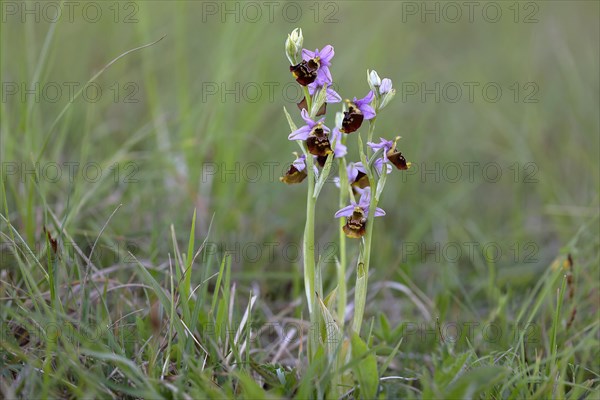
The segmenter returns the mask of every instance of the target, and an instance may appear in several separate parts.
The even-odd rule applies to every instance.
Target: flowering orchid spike
[[[342,127],[341,131],[345,133],[350,133],[359,129],[362,124],[363,120],[370,120],[376,116],[375,111],[370,104],[374,98],[374,91],[370,91],[364,98],[360,99],[354,97],[353,101],[346,100],[348,111],[344,111],[344,118],[342,122]]]

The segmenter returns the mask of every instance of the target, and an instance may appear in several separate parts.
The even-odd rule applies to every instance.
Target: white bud
[[[298,64],[301,59],[301,54],[303,43],[303,36],[301,28],[295,28],[288,36],[285,43],[285,47],[286,55],[291,64],[294,65]]]
[[[379,97],[379,93],[378,88],[379,87],[381,83],[381,79],[380,78],[375,70],[369,71],[371,70],[367,70],[367,81],[370,88],[376,96],[377,97]]]
[[[388,92],[392,89],[392,81],[388,78],[384,78],[381,82],[379,89],[380,94],[382,94],[382,95]]]

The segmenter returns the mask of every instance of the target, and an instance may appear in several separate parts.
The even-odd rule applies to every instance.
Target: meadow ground
[[[97,2],[2,1],[1,47],[0,198],[0,389],[3,398],[200,398],[359,397],[373,381],[381,398],[599,398],[600,102],[600,4],[594,1],[458,2],[203,2],[197,1]],[[347,364],[334,374],[325,361],[306,364],[306,337],[310,334],[303,285],[301,245],[305,214],[305,185],[286,186],[278,181],[298,147],[291,141],[283,106],[301,123],[295,104],[301,98],[284,53],[284,40],[295,27],[302,27],[307,49],[333,44],[336,54],[331,67],[337,89],[345,99],[367,93],[367,68],[393,80],[397,96],[378,119],[376,137],[402,135],[401,149],[414,167],[390,175],[380,205],[388,213],[375,224],[366,315],[361,334],[369,349],[348,355]],[[335,185],[327,183],[316,211],[317,252],[323,256],[323,287],[327,294],[335,287],[339,224],[332,216],[339,207]],[[358,241],[348,241],[348,319],[351,315]]]

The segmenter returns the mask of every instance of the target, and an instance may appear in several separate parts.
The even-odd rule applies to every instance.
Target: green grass
[[[6,14],[7,4],[25,4],[2,1],[0,71],[3,81],[0,135],[0,390],[3,398],[309,398],[320,397],[443,398],[599,398],[600,208],[600,70],[598,2],[519,2],[521,21],[535,3],[537,23],[514,23],[511,2],[498,2],[504,14],[498,23],[485,22],[477,8],[474,22],[436,23],[406,14],[402,3],[360,1],[321,3],[317,20],[311,3],[300,3],[304,16],[294,23],[277,13],[269,23],[266,7],[257,23],[206,14],[206,3],[192,1],[121,3],[117,24],[107,2],[98,23],[89,23],[78,13],[55,24]],[[301,245],[305,214],[305,187],[282,185],[278,179],[297,148],[287,137],[289,130],[282,106],[300,123],[293,99],[281,90],[293,82],[283,50],[285,37],[295,26],[303,28],[306,48],[336,46],[332,74],[343,98],[366,95],[365,71],[371,68],[392,79],[399,93],[378,119],[375,137],[402,135],[401,150],[415,166],[408,172],[391,174],[379,205],[388,212],[374,227],[368,298],[360,338],[345,330],[343,343],[328,343],[344,356],[332,360],[322,351],[307,365],[307,336],[311,333],[302,279]],[[316,210],[315,236],[320,254],[331,255],[339,241],[336,187],[326,183]],[[352,317],[358,245],[348,239],[347,327]],[[463,88],[462,99],[451,103],[452,87],[436,102],[433,95],[409,94],[406,90],[424,82],[428,89],[454,82]],[[86,100],[83,93],[70,104],[66,82],[78,82],[75,93],[92,78],[103,91],[97,102]],[[336,263],[322,262],[324,306],[337,281]],[[503,89],[499,102],[487,101],[480,90],[491,81]],[[35,83],[49,91],[23,97],[20,83]],[[64,88],[56,102],[51,102],[53,83]],[[473,101],[468,101],[466,82],[476,82]],[[125,55],[103,70],[117,56],[163,38],[159,42]],[[239,99],[222,91],[240,84]],[[258,85],[264,92],[255,101],[250,90]],[[137,23],[121,22],[134,9]],[[331,10],[338,23],[322,23]],[[71,180],[68,163],[80,163]],[[8,94],[11,83],[17,84],[18,94]],[[493,166],[499,166],[502,174],[496,181]],[[266,85],[276,85],[271,99]],[[54,180],[57,165],[63,176]],[[456,164],[462,175],[454,180]]]

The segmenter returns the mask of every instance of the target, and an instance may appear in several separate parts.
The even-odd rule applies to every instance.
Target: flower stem
[[[376,116],[370,120],[368,134],[367,136],[368,142],[372,142],[372,137],[374,132],[376,119]]]
[[[371,194],[369,208],[369,212],[367,220],[366,232],[364,238],[364,246],[359,266],[362,262],[362,271],[357,267],[357,283],[355,291],[355,306],[353,322],[353,331],[359,335],[363,319],[367,295],[368,277],[370,262],[371,242],[375,216],[374,216],[378,201],[376,194],[377,183],[375,179],[376,174],[368,170],[371,190]],[[372,138],[375,126],[375,117],[370,122],[368,133],[368,140],[372,142]],[[360,285],[358,284],[361,279],[365,279]],[[360,275],[363,271],[363,276]]]
[[[340,255],[338,269],[338,321],[342,330],[345,322],[345,314],[347,302],[346,275],[346,236],[343,230],[343,228],[346,222],[344,217],[339,219],[340,227],[339,233],[340,235]],[[340,208],[343,208],[347,203],[349,182],[348,181],[345,158],[341,158],[339,162],[340,191],[339,204]]]
[[[360,279],[364,279],[364,283],[360,285],[356,284],[355,297],[355,308],[353,322],[353,332],[360,333],[361,326],[362,324],[367,294],[368,277],[370,261],[371,243],[374,221],[375,220],[374,215],[378,201],[373,193],[370,200],[369,213],[367,220],[366,232],[364,238],[364,246],[361,263],[362,262],[364,273],[364,277],[359,275],[360,274],[357,268],[357,281]]]
[[[316,313],[315,280],[315,260],[314,227],[316,199],[314,197],[315,180],[314,163],[312,156],[306,151],[307,157],[306,158],[307,182],[308,180],[306,219],[303,242],[304,277],[305,283],[305,288],[309,311],[311,326],[309,333],[308,356],[310,362],[317,349],[317,337],[319,336],[312,331],[316,329],[318,333]],[[307,99],[307,106],[310,101],[310,95]]]

